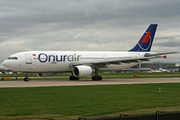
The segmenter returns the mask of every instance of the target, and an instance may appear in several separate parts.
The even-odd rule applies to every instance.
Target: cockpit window
[[[18,60],[18,58],[16,57],[9,57],[8,60],[12,59],[13,60]]]

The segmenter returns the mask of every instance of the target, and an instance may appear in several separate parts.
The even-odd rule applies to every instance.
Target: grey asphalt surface
[[[33,80],[28,82],[20,81],[0,81],[0,88],[15,87],[37,87],[54,86],[76,86],[93,85],[106,85],[123,84],[140,84],[157,83],[180,83],[180,78],[143,78],[137,79],[138,78],[134,79],[104,79],[101,81],[82,80],[77,81],[61,80]]]

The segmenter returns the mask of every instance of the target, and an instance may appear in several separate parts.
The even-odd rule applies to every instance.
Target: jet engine
[[[38,73],[37,76],[40,77],[44,77],[53,76],[55,74],[53,73]]]
[[[84,77],[92,75],[93,71],[93,70],[90,66],[86,66],[82,65],[83,66],[78,66],[74,67],[73,71],[72,71],[74,76],[77,77]]]

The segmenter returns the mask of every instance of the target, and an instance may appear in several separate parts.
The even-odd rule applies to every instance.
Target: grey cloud
[[[125,48],[128,46],[134,46],[150,23],[159,23],[157,31],[172,32],[166,29],[179,29],[180,25],[179,18],[180,20],[180,15],[179,11],[180,1],[176,0],[167,1],[167,0],[158,0],[145,1],[141,0],[137,1],[131,0],[84,0],[60,0],[33,0],[29,1],[17,0],[8,0],[4,1],[0,1],[0,46],[1,46],[0,50],[7,55],[3,56],[0,60],[1,61],[6,57],[15,52],[26,50],[59,50],[66,49],[66,50],[74,48],[74,50],[84,50],[85,48],[82,44],[86,45],[90,44],[94,44],[99,45],[100,49],[108,50],[111,48],[101,47],[110,44],[114,47],[122,48],[125,50],[131,48]],[[178,36],[158,36],[155,41],[153,46],[157,47],[159,46],[164,47],[168,47],[173,49],[173,46],[179,47],[179,40]],[[5,42],[12,41],[16,41],[25,41],[22,43],[16,44],[15,50],[10,49],[7,53],[5,46],[1,45]],[[91,50],[94,49],[90,47],[86,50]],[[10,48],[12,44],[7,44]],[[63,45],[63,47],[59,47],[58,45]],[[122,42],[124,46],[118,46],[122,44]]]
[[[170,47],[174,48],[175,47],[179,47],[180,49],[180,35],[175,35],[171,36],[167,36],[157,37],[156,40],[157,40],[155,45],[154,43],[154,46],[165,47]]]
[[[175,47],[179,47],[180,49],[180,41],[174,41],[170,40],[172,41],[159,42],[155,44],[155,46],[164,47],[170,47],[174,48]]]

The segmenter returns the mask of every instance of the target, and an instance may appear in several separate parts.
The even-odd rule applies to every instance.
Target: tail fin
[[[160,65],[159,64],[159,69],[161,72],[162,69]]]
[[[134,48],[133,48],[130,50],[128,51],[141,52],[150,52],[153,41],[157,26],[157,24],[151,24],[141,38]]]

